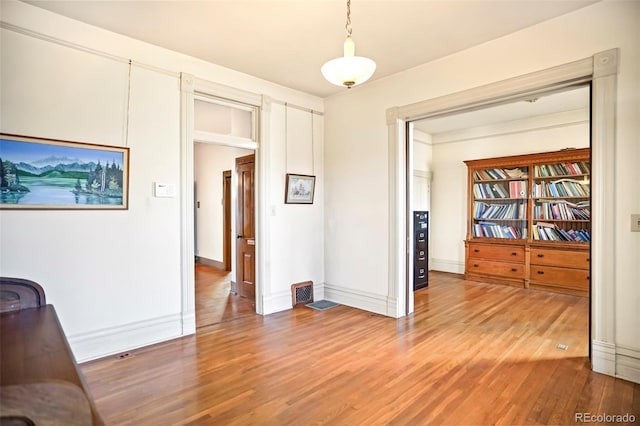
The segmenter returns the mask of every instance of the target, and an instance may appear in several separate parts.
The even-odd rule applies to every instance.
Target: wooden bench
[[[103,425],[81,371],[73,355],[53,305],[46,305],[43,288],[32,281],[14,278],[0,277],[0,358],[1,364],[0,387],[0,423],[16,425]]]

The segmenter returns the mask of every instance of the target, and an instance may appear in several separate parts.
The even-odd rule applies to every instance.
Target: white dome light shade
[[[321,71],[324,77],[331,83],[338,86],[345,86],[349,88],[367,81],[373,74],[376,68],[376,63],[369,58],[354,56],[355,50],[355,46],[350,36],[346,38],[344,45],[344,56],[328,61],[322,66]]]

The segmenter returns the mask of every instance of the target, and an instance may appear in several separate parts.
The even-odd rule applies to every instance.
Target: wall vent
[[[292,305],[294,306],[302,304],[302,305],[313,302],[313,281],[306,281],[291,285],[292,295]]]

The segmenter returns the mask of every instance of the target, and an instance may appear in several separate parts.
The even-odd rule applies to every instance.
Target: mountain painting
[[[128,202],[128,165],[129,149],[117,147],[0,134],[0,209],[126,209]]]

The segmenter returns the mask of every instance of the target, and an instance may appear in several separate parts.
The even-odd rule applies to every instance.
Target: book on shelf
[[[509,181],[509,198],[527,198],[527,181]]]
[[[581,175],[585,175],[589,174],[590,167],[588,162],[583,161],[581,162],[573,162],[550,164],[534,165],[534,173],[536,177],[549,177],[558,176]]]
[[[579,180],[569,179],[560,179],[554,181],[535,183],[532,189],[532,195],[535,197],[553,197],[557,198],[562,197],[590,197],[590,186]]]
[[[588,230],[563,229],[554,224],[546,222],[537,222],[533,228],[533,240],[567,241],[584,242],[590,242],[590,231]]]
[[[526,204],[524,203],[513,202],[505,203],[488,203],[480,201],[474,201],[474,219],[522,219],[526,218]]]
[[[539,219],[572,220],[590,220],[590,201],[585,201],[574,203],[564,200],[551,201],[549,200],[538,200],[534,206],[534,218]]]
[[[526,179],[528,175],[528,170],[525,166],[525,168],[518,168],[506,169],[498,168],[484,169],[474,170],[474,179],[478,181],[496,180],[515,179]]]
[[[517,239],[526,238],[526,228],[521,229],[510,225],[501,225],[494,222],[488,222],[485,221],[474,224],[473,229],[473,233],[474,237],[504,238],[507,239]]]

